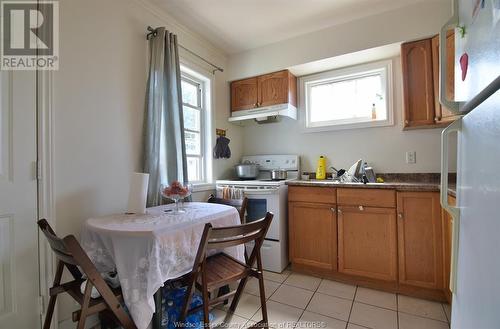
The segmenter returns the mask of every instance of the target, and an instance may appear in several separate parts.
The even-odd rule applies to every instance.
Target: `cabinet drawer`
[[[334,188],[317,187],[293,186],[289,186],[288,191],[288,201],[310,202],[315,203],[336,204],[336,189]]]
[[[360,205],[377,207],[394,208],[396,207],[396,194],[394,190],[373,189],[353,188],[340,188],[337,192],[337,198],[338,204],[345,205],[351,205],[356,206]]]

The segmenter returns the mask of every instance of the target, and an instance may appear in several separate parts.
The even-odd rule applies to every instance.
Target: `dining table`
[[[170,280],[178,278],[190,272],[192,269],[205,224],[210,222],[214,228],[241,224],[238,211],[234,208],[226,205],[196,202],[184,202],[183,213],[175,213],[173,204],[148,208],[144,214],[116,214],[86,219],[81,230],[80,243],[100,273],[116,272],[120,283],[125,304],[138,329],[154,328],[159,329],[161,324],[161,287]],[[222,251],[244,263],[244,246],[240,245]]]

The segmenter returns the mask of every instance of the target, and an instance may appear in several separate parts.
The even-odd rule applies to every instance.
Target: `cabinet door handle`
[[[340,209],[337,210],[338,214],[342,214],[342,210]]]
[[[337,212],[335,211],[337,210],[333,207],[331,208],[330,208],[333,213]]]
[[[398,213],[398,217],[399,219],[403,219],[403,214],[402,213]]]
[[[361,205],[358,207],[360,211],[364,211],[364,207]]]

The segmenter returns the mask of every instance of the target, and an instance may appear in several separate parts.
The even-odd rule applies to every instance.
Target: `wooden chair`
[[[240,217],[240,223],[243,224],[245,223],[245,219],[244,217],[245,215],[248,202],[248,200],[245,196],[243,199],[228,199],[218,198],[211,194],[207,202],[210,203],[222,204],[226,205],[231,206],[237,209],[239,213]]]
[[[264,284],[262,263],[260,250],[274,215],[268,212],[265,218],[246,224],[217,228],[213,228],[211,224],[207,223],[204,229],[190,277],[186,298],[181,313],[180,321],[184,321],[188,313],[194,312],[203,309],[205,328],[209,328],[209,306],[220,304],[234,295],[232,302],[229,309],[233,314],[236,308],[249,276],[259,279],[259,286],[262,315],[262,320],[252,327],[259,328],[268,328],[268,320]],[[244,244],[254,240],[255,245],[247,262],[243,263],[224,253],[220,253],[207,257],[207,250],[221,250],[225,248]],[[237,289],[212,299],[209,297],[211,292],[240,279]],[[203,304],[190,310],[188,308],[195,287],[202,291]],[[253,269],[252,265],[256,261],[258,269]]]
[[[77,240],[73,235],[69,235],[63,238],[59,238],[45,219],[42,219],[37,222],[40,229],[46,237],[57,259],[57,267],[55,277],[53,282],[53,286],[49,291],[50,298],[43,329],[49,329],[55,306],[57,295],[61,293],[67,293],[75,299],[81,306],[80,310],[73,312],[72,317],[74,322],[78,322],[77,329],[84,329],[86,318],[93,314],[105,312],[126,329],[136,329],[135,324],[122,307],[123,298],[121,293],[121,289],[113,289],[109,287],[95,267]],[[68,269],[74,280],[61,284],[61,280],[64,268]],[[101,295],[101,297],[95,299],[91,299],[91,293],[94,286]],[[83,295],[80,289],[81,283],[85,281],[84,274],[87,279]]]

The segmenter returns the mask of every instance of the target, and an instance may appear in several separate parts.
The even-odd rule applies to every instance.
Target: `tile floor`
[[[280,274],[265,272],[265,286],[269,321],[271,326],[277,329],[292,328],[296,324],[298,328],[313,329],[317,328],[336,329],[364,329],[368,328],[377,329],[449,329],[450,311],[450,305],[365,288],[291,272],[287,270]],[[224,323],[223,328],[245,328],[261,320],[258,280],[252,278],[248,283],[238,307],[231,317],[227,312],[228,306],[219,306],[214,312],[215,317],[214,326]]]

